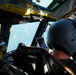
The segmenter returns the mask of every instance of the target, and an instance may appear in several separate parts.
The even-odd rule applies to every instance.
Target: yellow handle
[[[74,73],[69,67],[65,66],[64,67],[66,70],[67,71],[72,75],[76,75]]]

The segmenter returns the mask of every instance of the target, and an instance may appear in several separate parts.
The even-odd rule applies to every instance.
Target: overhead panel
[[[53,2],[47,7],[50,9],[51,13],[51,15],[57,19],[57,20],[63,18],[68,18],[72,13],[76,11],[76,0],[53,0]]]

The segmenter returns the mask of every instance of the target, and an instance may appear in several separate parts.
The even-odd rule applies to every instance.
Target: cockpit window
[[[12,27],[10,31],[11,31],[9,40],[8,47],[7,51],[16,49],[19,43],[23,43],[27,46],[30,46],[34,36],[38,27],[39,23],[40,22],[33,22],[31,23],[27,23],[16,25],[12,25]]]
[[[35,1],[35,3],[44,7],[48,7],[49,5],[53,0],[44,0],[46,1],[42,0],[33,0],[34,3]]]

